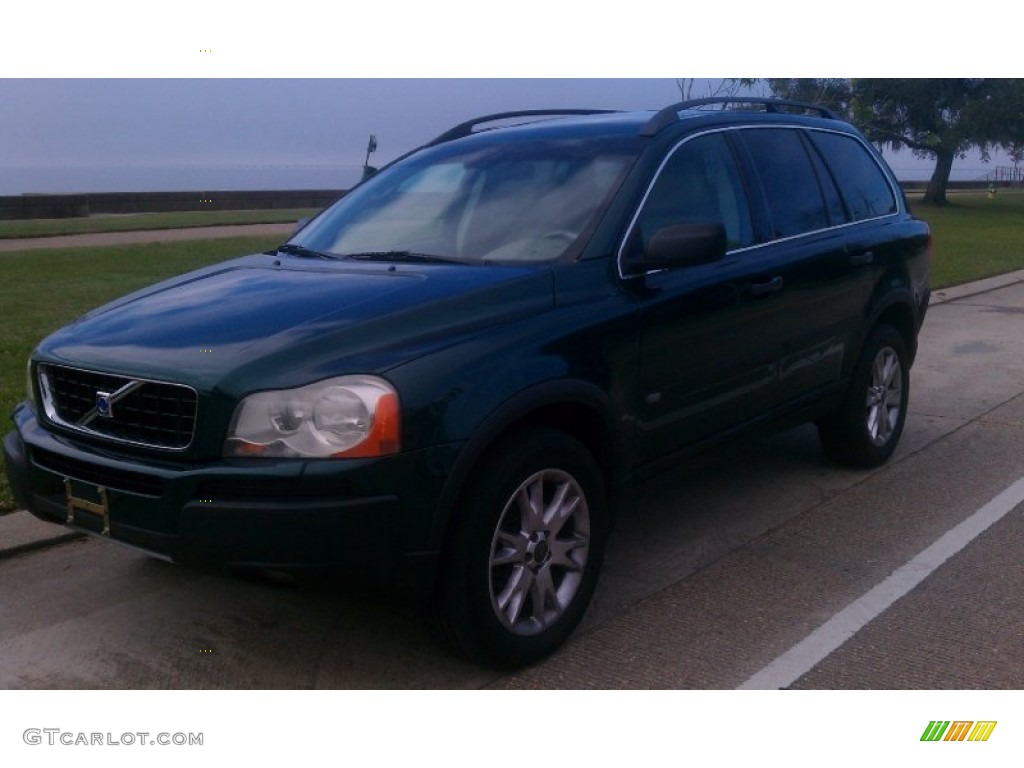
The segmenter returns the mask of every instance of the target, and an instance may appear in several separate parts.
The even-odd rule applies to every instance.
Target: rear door
[[[874,282],[874,257],[870,247],[851,238],[850,214],[833,177],[806,130],[781,126],[751,128],[737,131],[760,198],[758,226],[764,242],[747,254],[761,266],[743,300],[753,305],[764,305],[764,296],[757,287],[768,284],[775,293],[770,320],[777,330],[780,347],[778,382],[773,405],[780,406],[795,399],[811,395],[841,381],[844,362],[864,322],[864,314]]]

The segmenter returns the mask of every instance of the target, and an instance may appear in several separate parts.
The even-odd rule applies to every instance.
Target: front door
[[[756,417],[776,402],[781,339],[771,317],[782,296],[762,273],[764,267],[750,254],[754,238],[750,210],[730,144],[725,134],[717,131],[686,140],[677,146],[661,168],[631,228],[623,258],[642,253],[647,241],[661,228],[687,222],[721,222],[726,230],[729,251],[723,260],[698,266],[658,271],[626,280],[638,304],[641,341],[637,422],[638,452],[642,461],[655,459]]]

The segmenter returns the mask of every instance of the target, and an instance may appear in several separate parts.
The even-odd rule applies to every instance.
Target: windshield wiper
[[[336,255],[319,251],[296,244],[290,243],[286,243],[281,245],[277,246],[277,252],[301,257],[327,259],[335,259],[340,258]]]
[[[466,264],[466,262],[455,259],[434,255],[402,250],[394,250],[390,251],[366,252],[345,254],[346,258],[371,261],[391,261],[433,263]]]

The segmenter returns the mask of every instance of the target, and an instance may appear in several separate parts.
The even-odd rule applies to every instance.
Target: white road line
[[[766,690],[786,688],[838,648],[868,623],[913,589],[940,566],[978,536],[1024,501],[1024,478],[1021,478],[962,522],[949,531],[871,590],[839,612],[800,642],[740,685],[737,689]]]

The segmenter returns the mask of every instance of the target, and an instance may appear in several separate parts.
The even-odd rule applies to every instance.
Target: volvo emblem
[[[116,403],[144,385],[144,381],[135,380],[129,382],[112,393],[104,391],[96,391],[94,396],[93,407],[76,422],[78,426],[87,426],[96,418],[114,419],[113,407]]]
[[[112,410],[113,402],[110,392],[97,391],[95,397],[95,411],[98,416],[106,418],[112,418],[113,414]]]

